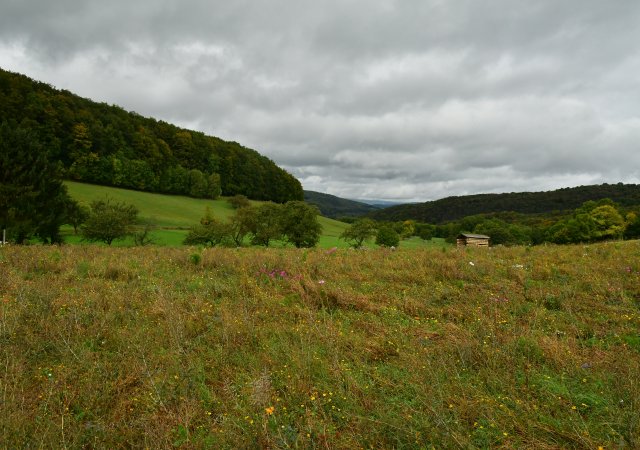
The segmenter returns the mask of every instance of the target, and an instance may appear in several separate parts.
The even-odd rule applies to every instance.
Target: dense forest
[[[0,69],[0,122],[35,133],[52,160],[59,161],[65,178],[87,182],[153,192],[187,195],[203,198],[241,194],[255,200],[269,200],[280,203],[303,199],[302,187],[298,180],[264,156],[235,142],[229,142],[194,131],[183,129],[168,123],[139,115],[116,106],[95,102],[20,75]]]
[[[640,205],[640,185],[618,183],[575,187],[545,192],[532,192],[493,194],[483,194],[463,196],[453,196],[438,200],[423,203],[398,205],[373,212],[368,215],[376,220],[393,221],[401,221],[410,220],[427,223],[438,224],[460,220],[466,217],[481,214],[508,212],[527,214],[552,214],[560,212],[568,212],[580,207],[585,201],[594,201],[607,198],[624,208]]]

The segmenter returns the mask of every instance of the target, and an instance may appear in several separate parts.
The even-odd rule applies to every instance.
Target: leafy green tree
[[[114,240],[123,239],[134,231],[133,226],[137,221],[138,211],[136,207],[130,204],[115,202],[108,198],[104,200],[93,201],[90,206],[91,210],[89,217],[81,228],[81,234],[84,240],[91,242],[103,242],[110,246]]]
[[[350,243],[351,246],[355,248],[359,248],[363,245],[365,241],[372,239],[376,236],[377,230],[376,222],[368,218],[362,218],[357,220],[345,230],[343,232],[340,236],[340,238]]]
[[[431,240],[435,236],[436,226],[431,224],[425,223],[416,223],[416,233],[421,239],[426,240]]]
[[[253,220],[250,225],[250,231],[252,235],[252,244],[257,245],[261,245],[268,247],[272,240],[278,240],[282,238],[282,228],[283,206],[275,203],[270,202],[262,204],[256,208],[253,216]]]
[[[244,240],[247,235],[251,233],[252,225],[255,219],[255,209],[252,207],[245,207],[237,210],[235,214],[231,219],[228,225],[231,238],[235,245],[239,247],[243,245]]]
[[[186,245],[202,245],[214,247],[217,245],[225,244],[230,241],[230,230],[228,225],[212,218],[211,220],[207,220],[205,224],[201,223],[196,225],[191,228],[187,236],[183,242]]]
[[[626,220],[627,224],[625,229],[624,236],[627,239],[636,239],[640,238],[640,216],[636,215],[636,214],[632,212],[626,215]]]
[[[72,149],[72,156],[74,159],[89,153],[92,147],[92,142],[89,129],[85,124],[81,122],[74,125],[72,129],[73,144]]]
[[[189,173],[189,195],[193,197],[199,198],[203,198],[208,197],[208,183],[207,179],[201,171],[197,169],[192,169]]]
[[[511,224],[499,219],[488,219],[477,224],[473,231],[475,233],[482,234],[490,236],[492,245],[526,245],[531,243],[530,231],[526,227],[514,224]]]
[[[72,226],[74,230],[74,234],[78,235],[78,229],[89,217],[90,213],[90,209],[85,205],[80,205],[76,200],[69,199],[65,204],[65,209],[66,223]]]
[[[228,199],[228,203],[235,209],[238,209],[250,206],[250,204],[249,200],[246,196],[241,194],[238,194],[233,196]]]
[[[408,238],[414,235],[416,229],[416,225],[415,221],[411,220],[406,220],[402,222],[402,228],[400,232],[401,238],[404,239]]]
[[[289,201],[284,205],[282,217],[282,229],[283,235],[288,242],[299,248],[304,248],[313,247],[318,243],[322,228],[318,220],[319,211],[317,207],[308,204],[302,201]]]
[[[390,224],[386,224],[379,227],[376,238],[376,244],[380,246],[387,247],[397,247],[400,242],[400,236]]]
[[[56,243],[62,241],[58,229],[65,221],[65,204],[70,200],[62,181],[62,171],[60,165],[50,160],[50,154],[43,146],[37,133],[30,128],[13,122],[0,123],[0,230],[6,229],[8,239],[18,243],[23,243],[28,239],[35,236],[46,242]]]
[[[586,201],[582,206],[575,210],[573,217],[560,221],[549,228],[547,232],[547,239],[552,242],[561,244],[587,242],[609,239],[618,239],[622,237],[625,231],[625,221],[615,207],[613,202],[609,199],[602,199],[598,201]]]
[[[614,206],[610,205],[604,205],[594,208],[590,213],[590,217],[594,224],[593,235],[593,239],[597,240],[616,239],[622,238],[625,230],[625,222],[623,218]]]
[[[591,239],[593,231],[593,224],[587,214],[581,214],[581,215],[557,222],[547,230],[547,240],[554,243],[561,244],[566,244],[584,242],[589,242]]]
[[[138,190],[153,190],[158,185],[159,181],[150,166],[146,161],[136,159],[134,160],[124,160],[122,166],[122,181],[121,185]]]
[[[222,191],[221,186],[221,180],[220,175],[216,173],[212,173],[207,177],[207,181],[206,198],[212,199],[216,199],[220,196]]]

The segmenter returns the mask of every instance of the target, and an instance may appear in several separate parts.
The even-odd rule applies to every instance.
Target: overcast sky
[[[267,156],[299,178],[305,188],[349,198],[424,201],[454,195],[491,192],[535,191],[606,182],[640,183],[640,1],[636,0],[197,0],[39,0],[0,0],[0,66],[83,96],[244,144]]]

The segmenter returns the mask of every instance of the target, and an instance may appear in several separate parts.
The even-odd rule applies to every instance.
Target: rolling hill
[[[363,216],[379,209],[378,207],[352,200],[342,198],[332,195],[308,190],[304,190],[304,200],[308,203],[315,205],[318,207],[322,215],[333,218],[350,217],[356,217]]]
[[[265,156],[236,142],[230,142],[127,111],[118,106],[99,103],[31,79],[25,76],[0,69],[0,123],[7,122],[12,129],[19,128],[35,136],[47,151],[46,156],[52,161],[60,161],[65,171],[65,178],[90,183],[160,193],[185,195],[201,198],[214,198],[220,194],[229,196],[239,194],[258,200],[269,200],[280,203],[303,199],[302,186],[298,180]]]
[[[454,196],[434,201],[422,203],[398,205],[372,212],[368,215],[377,220],[387,220],[392,221],[413,220],[421,222],[439,224],[478,214],[506,212],[515,212],[527,214],[540,214],[573,210],[586,201],[609,198],[624,207],[640,205],[640,185],[619,183],[573,187],[544,192],[532,192]]]

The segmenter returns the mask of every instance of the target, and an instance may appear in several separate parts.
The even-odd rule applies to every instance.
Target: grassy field
[[[640,448],[640,242],[631,241],[590,246],[474,249],[348,250],[141,248],[112,248],[79,245],[56,247],[0,247],[0,442],[4,448],[433,448]]]
[[[93,200],[109,197],[119,202],[134,204],[140,212],[140,219],[151,221],[161,229],[153,232],[156,244],[163,246],[181,246],[188,228],[198,223],[208,206],[215,217],[223,221],[228,220],[235,212],[225,198],[214,200],[196,199],[188,197],[157,194],[67,181],[65,183],[72,198],[84,204],[88,204]],[[349,246],[345,241],[339,239],[340,234],[349,226],[345,223],[324,217],[319,217],[319,221],[322,226],[322,234],[318,246],[322,248],[345,248]],[[401,245],[411,248],[440,247],[447,244],[436,239],[432,242],[416,239],[403,241]],[[62,231],[66,243],[80,243],[80,237],[73,235],[72,227],[64,227]],[[131,239],[113,243],[117,246],[130,246],[134,243]],[[275,243],[276,246],[283,246],[283,243]],[[368,247],[376,247],[371,243]]]

